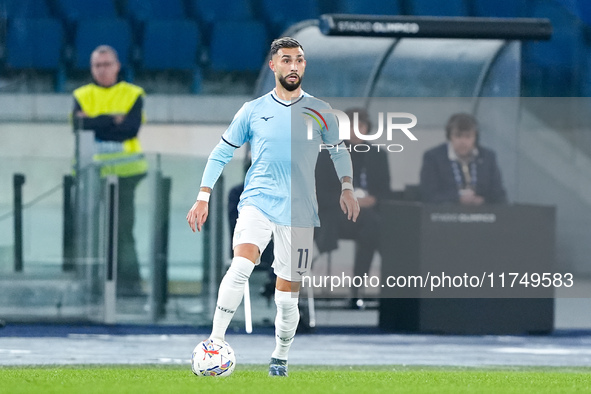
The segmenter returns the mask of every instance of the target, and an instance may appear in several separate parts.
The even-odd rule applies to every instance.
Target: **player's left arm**
[[[342,145],[340,150],[336,147],[330,147],[329,152],[342,186],[342,190],[340,198],[340,206],[344,214],[346,214],[348,219],[356,222],[360,209],[357,198],[354,194],[354,190],[352,182],[352,174],[353,176],[352,164],[349,152]]]
[[[341,179],[342,189],[340,200],[340,205],[342,210],[347,216],[348,220],[356,221],[359,214],[360,210],[359,204],[356,197],[353,192],[352,183],[351,177],[346,176]],[[351,184],[351,188],[347,187]]]
[[[342,188],[340,199],[340,204],[342,211],[346,214],[348,219],[356,222],[360,209],[357,199],[353,192],[352,178],[353,176],[353,169],[351,159],[349,152],[346,148],[344,142],[339,140],[337,118],[333,115],[326,116],[327,127],[323,127],[321,132],[323,143],[327,146],[337,174],[341,182]],[[326,105],[330,108],[330,105]]]

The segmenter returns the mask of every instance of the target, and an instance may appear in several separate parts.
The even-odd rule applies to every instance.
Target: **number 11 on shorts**
[[[300,249],[302,248],[298,249],[299,256],[298,265],[298,269],[302,268],[302,261],[304,264],[304,268],[307,268],[308,264],[309,249]],[[304,258],[304,252],[305,254],[305,261]]]

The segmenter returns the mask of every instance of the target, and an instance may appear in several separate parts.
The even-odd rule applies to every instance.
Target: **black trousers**
[[[133,232],[135,217],[135,191],[138,184],[145,176],[144,174],[128,177],[120,177],[118,180],[119,184],[118,215],[118,236],[117,255],[118,259],[117,272],[117,282],[119,288],[126,288],[139,285],[141,278],[140,279],[139,265]]]
[[[379,231],[380,227],[379,223],[380,217],[375,208],[362,208],[356,222],[348,221],[345,215],[341,215],[342,221],[340,229],[339,238],[344,239],[350,239],[355,241],[355,250],[353,275],[362,277],[364,274],[368,273],[375,253],[378,249],[380,236]],[[358,295],[358,288],[352,287],[352,295],[355,299]]]

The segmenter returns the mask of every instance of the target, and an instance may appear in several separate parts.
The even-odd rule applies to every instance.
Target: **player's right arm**
[[[208,201],[198,199],[189,211],[187,215],[187,220],[194,233],[196,229],[200,232],[203,225],[207,219],[208,213]],[[211,194],[211,188],[207,187],[200,187],[200,193],[204,193]]]
[[[234,152],[237,147],[227,142],[222,136],[222,139],[210,154],[205,168],[199,193],[196,201],[193,206],[189,211],[187,215],[187,220],[194,233],[196,228],[200,231],[208,216],[208,209],[209,197],[214,185],[221,174],[226,164],[232,159]]]
[[[230,125],[218,143],[209,156],[203,175],[199,193],[196,201],[188,213],[186,218],[191,229],[200,231],[208,216],[209,197],[214,186],[225,166],[232,158],[235,150],[244,144],[250,137],[249,130],[249,112],[247,103],[238,111]]]

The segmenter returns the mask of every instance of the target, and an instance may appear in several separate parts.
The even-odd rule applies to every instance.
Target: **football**
[[[196,345],[193,351],[191,359],[191,365],[193,373],[198,376],[202,376],[225,377],[231,375],[234,370],[236,363],[236,359],[234,351],[227,342],[218,340],[208,339]]]

